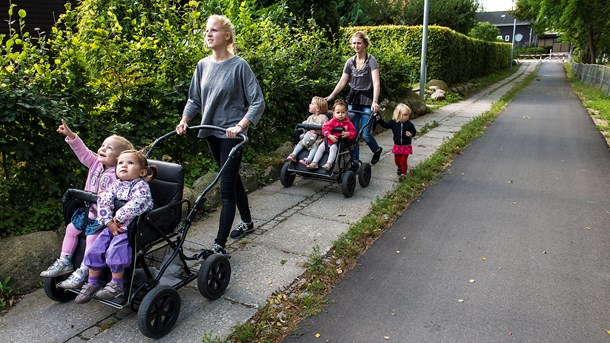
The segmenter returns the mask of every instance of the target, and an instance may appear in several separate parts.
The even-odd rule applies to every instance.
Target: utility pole
[[[514,54],[515,37],[516,31],[516,23],[517,19],[515,17],[514,21],[512,37],[511,50],[511,52],[509,64],[509,71],[512,71],[512,69]]]
[[[427,65],[426,61],[427,51],[428,24],[429,4],[429,0],[425,0],[424,7],[423,31],[422,40],[422,45],[420,73],[420,99],[424,101],[424,97],[425,93],[424,90],[424,86],[426,82],[427,76]]]

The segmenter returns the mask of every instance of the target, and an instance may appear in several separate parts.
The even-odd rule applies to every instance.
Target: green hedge
[[[445,27],[435,26],[429,26],[428,30],[427,59],[427,81],[433,79],[440,79],[450,84],[460,83],[504,69],[509,66],[511,46],[506,43],[498,43],[478,40],[456,32]],[[421,56],[423,26],[379,26],[377,27],[351,27],[343,30],[344,39],[348,40],[355,31],[359,30],[366,31],[371,41],[371,53],[381,48],[380,52],[391,53],[384,47],[391,47],[406,56],[416,57],[418,61]],[[409,67],[413,69],[419,79],[421,65],[410,63]]]

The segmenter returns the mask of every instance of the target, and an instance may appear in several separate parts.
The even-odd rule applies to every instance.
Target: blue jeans
[[[372,152],[376,152],[379,150],[379,146],[376,140],[372,134],[372,130],[373,122],[374,118],[372,118],[370,123],[363,130],[361,138],[367,143]],[[355,113],[355,115],[353,123],[355,127],[357,132],[359,132],[361,127],[365,125],[371,116],[372,111],[370,107],[366,107],[359,110],[364,113]],[[355,160],[359,160],[359,145],[355,143],[353,158]],[[350,104],[348,110],[352,110],[352,106]]]

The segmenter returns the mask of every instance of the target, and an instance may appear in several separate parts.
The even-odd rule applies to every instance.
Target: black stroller
[[[361,187],[367,187],[370,182],[372,174],[371,169],[371,165],[358,160],[353,160],[354,148],[364,129],[368,125],[370,125],[372,116],[370,116],[366,124],[358,131],[355,139],[351,140],[340,138],[338,144],[338,151],[337,156],[332,168],[327,171],[321,168],[314,170],[308,169],[297,161],[307,157],[309,152],[304,148],[296,158],[297,162],[287,162],[282,166],[280,174],[280,181],[284,187],[291,187],[297,175],[306,178],[321,180],[332,182],[337,182],[341,184],[342,194],[347,198],[353,196],[356,185],[356,176]],[[310,130],[321,130],[322,126],[318,125],[300,123],[295,126],[295,143],[298,142],[299,135]],[[356,113],[363,113],[355,110],[349,110],[348,115],[352,122]],[[329,149],[326,149],[321,160],[326,161],[328,157]],[[338,132],[343,130],[340,128],[335,128]],[[319,144],[326,144],[326,138],[325,141]]]
[[[205,297],[212,300],[221,297],[229,284],[231,273],[230,256],[216,253],[204,246],[194,256],[186,256],[183,249],[188,232],[198,213],[204,206],[206,193],[219,181],[227,163],[222,166],[215,179],[198,197],[192,209],[190,202],[182,199],[184,184],[184,174],[182,165],[154,160],[149,161],[158,167],[157,177],[149,183],[156,207],[140,216],[130,224],[127,234],[134,253],[132,266],[125,271],[125,298],[114,301],[96,299],[110,306],[120,309],[128,306],[137,312],[138,325],[141,332],[147,337],[156,338],[162,337],[171,330],[179,315],[181,302],[177,289],[196,279],[199,292]],[[80,207],[86,207],[98,200],[96,194],[70,188],[63,197],[65,223],[69,223],[75,210]],[[60,302],[66,302],[74,299],[80,290],[65,290],[56,285],[66,279],[68,275],[44,279],[44,291],[50,299]],[[84,257],[85,237],[81,234],[73,259],[74,266],[80,265]],[[147,156],[164,141],[177,133],[173,131],[157,139],[147,152]],[[247,143],[247,136],[240,134],[241,141],[229,154],[230,159]],[[189,127],[189,131],[204,129],[225,132],[224,128],[207,125]],[[107,267],[102,274],[102,279],[105,283],[110,280],[110,272]],[[188,211],[185,221],[181,225],[183,205]],[[115,209],[121,206],[117,203]]]

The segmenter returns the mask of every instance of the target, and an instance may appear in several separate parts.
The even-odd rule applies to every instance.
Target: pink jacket
[[[116,180],[115,166],[104,169],[104,165],[97,160],[97,154],[90,150],[80,138],[77,134],[73,140],[71,140],[67,137],[65,139],[81,163],[89,169],[89,170],[84,190],[98,194],[105,190]],[[90,207],[88,217],[95,220],[97,217],[97,204],[93,203]]]
[[[349,139],[354,139],[356,136],[356,130],[354,126],[351,121],[347,117],[344,121],[339,121],[333,117],[330,121],[323,125],[322,129],[322,133],[324,137],[328,137],[329,135],[333,135],[337,137],[341,137],[341,132],[332,132],[333,128],[338,127],[342,127],[344,131],[349,133]],[[329,145],[335,144],[330,140],[327,141]]]

